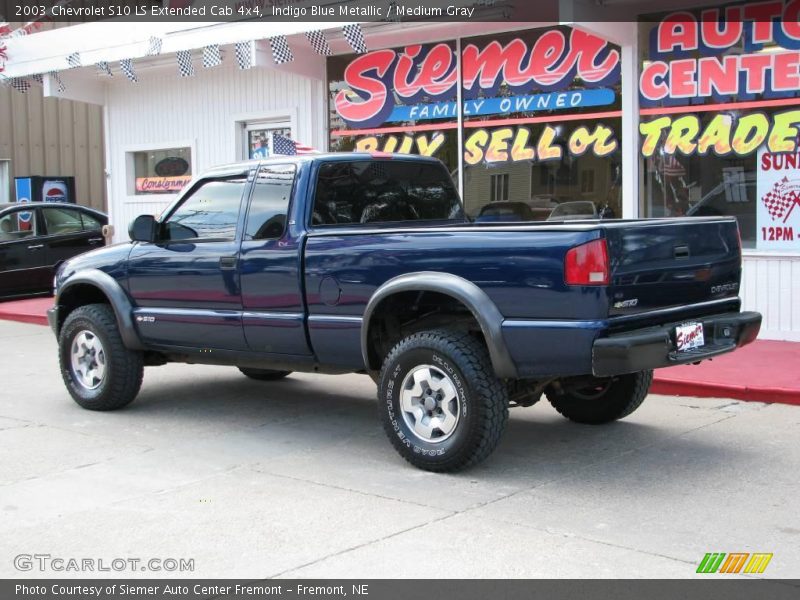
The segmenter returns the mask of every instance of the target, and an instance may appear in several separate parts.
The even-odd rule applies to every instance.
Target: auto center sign
[[[782,100],[797,97],[800,85],[800,0],[781,1],[777,0],[709,9],[697,12],[675,12],[665,17],[650,31],[649,58],[643,65],[640,80],[640,97],[643,113],[654,118],[643,118],[641,126],[643,156],[650,157],[658,150],[665,154],[704,155],[712,151],[718,156],[751,154],[765,143],[769,152],[794,152],[797,148],[800,109],[789,109],[767,115],[757,109],[759,103],[780,106]],[[713,109],[716,113],[713,118],[702,121],[698,115],[671,108],[697,106],[697,112]]]
[[[462,103],[457,103],[458,63],[453,44],[447,42],[373,51],[353,58],[344,68],[341,83],[332,100],[335,117],[346,127],[331,132],[333,137],[354,136],[356,150],[412,153],[434,156],[446,141],[446,131],[457,129],[459,112],[465,121],[464,156],[466,164],[560,158],[564,147],[579,154],[591,150],[600,155],[616,150],[619,145],[611,129],[600,123],[576,131],[564,144],[556,145],[557,128],[547,124],[535,136],[523,116],[541,115],[611,106],[618,100],[615,87],[620,81],[620,51],[601,38],[577,29],[557,28],[534,33],[522,32],[512,39],[464,43],[461,57]]]

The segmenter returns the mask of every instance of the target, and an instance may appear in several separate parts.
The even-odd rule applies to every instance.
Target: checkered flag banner
[[[63,92],[67,89],[60,77],[56,71],[51,71],[49,74],[50,78],[55,82],[58,92]]]
[[[213,44],[203,48],[202,63],[204,68],[210,68],[218,66],[222,63],[222,53],[219,44]]]
[[[150,36],[149,41],[148,50],[146,56],[155,56],[161,54],[162,44],[162,39],[154,36]]]
[[[306,31],[306,35],[312,47],[316,53],[325,56],[330,56],[332,53],[324,33],[322,30]]]
[[[359,23],[345,25],[343,28],[343,34],[349,44],[356,53],[366,53],[367,49],[362,30]]]
[[[113,74],[110,67],[109,63],[106,61],[99,61],[96,65],[98,75],[111,77]]]
[[[238,68],[243,70],[252,68],[254,64],[255,42],[251,40],[250,41],[238,42],[235,45],[235,52]]]
[[[19,92],[24,94],[31,88],[31,84],[27,79],[23,78],[16,77],[9,79],[9,85],[15,90]]]
[[[41,86],[43,83],[43,75],[40,73],[36,74],[31,75],[31,79],[32,79]]]
[[[776,182],[772,189],[761,199],[763,203],[773,220],[781,220],[786,221],[794,206],[800,203],[800,196],[797,191],[798,185],[796,182],[789,182],[788,178],[784,177],[781,181]]]
[[[316,154],[319,152],[312,147],[301,143],[294,140],[277,132],[273,132],[272,139],[272,153],[279,155],[291,155]]]
[[[82,66],[81,58],[79,52],[74,52],[67,57],[67,62],[70,68],[77,68]]]
[[[120,68],[121,70],[131,82],[138,82],[138,79],[134,70],[133,61],[132,59],[122,59],[120,62]]]
[[[190,50],[181,50],[176,53],[179,75],[182,77],[189,77],[194,76],[195,73]]]
[[[294,57],[285,36],[277,36],[269,38],[269,42],[272,52],[274,62],[278,65],[293,61]]]

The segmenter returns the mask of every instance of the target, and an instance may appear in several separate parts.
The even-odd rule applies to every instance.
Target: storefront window
[[[135,195],[172,194],[179,192],[191,179],[191,148],[187,147],[170,148],[139,151],[128,153],[132,164],[132,187]]]
[[[434,156],[446,163],[456,185],[463,184],[465,210],[470,217],[479,217],[487,204],[500,202],[513,203],[510,210],[490,210],[493,219],[546,219],[561,202],[581,202],[596,214],[621,216],[620,197],[621,146],[620,141],[620,49],[595,36],[566,26],[463,39],[461,45],[462,104],[458,104],[458,75],[454,41],[374,51],[366,54],[331,57],[328,61],[330,149],[337,152],[352,150],[409,153]],[[460,111],[464,125],[459,143],[458,120]]]
[[[621,162],[620,127],[619,49],[595,36],[565,26],[464,39],[462,45],[464,116],[464,200],[467,213],[475,218],[497,220],[497,214],[510,214],[489,204],[508,201],[513,220],[547,220],[561,203],[573,203],[589,217],[598,215],[621,216],[620,169]]]
[[[417,154],[436,157],[443,161],[451,173],[455,174],[458,168],[457,111],[457,82],[455,42],[443,42],[432,44],[379,50],[360,55],[354,54],[328,58],[330,151],[360,151]]]
[[[797,52],[800,43],[786,34],[783,20],[755,24],[744,19],[749,4],[739,4],[700,12],[651,17],[640,28],[641,65],[640,94],[641,113],[640,140],[642,179],[641,214],[648,217],[729,215],[737,218],[744,247],[771,250],[800,250],[800,155],[798,151],[798,127],[800,123],[800,81]]]

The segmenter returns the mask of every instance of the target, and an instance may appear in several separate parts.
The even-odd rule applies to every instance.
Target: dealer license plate
[[[676,327],[676,347],[679,352],[686,351],[703,346],[704,344],[704,331],[702,323],[688,323]]]

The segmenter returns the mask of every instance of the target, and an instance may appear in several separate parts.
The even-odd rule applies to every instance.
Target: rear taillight
[[[607,285],[609,281],[609,264],[606,240],[601,238],[570,249],[565,255],[565,281],[567,285]]]

